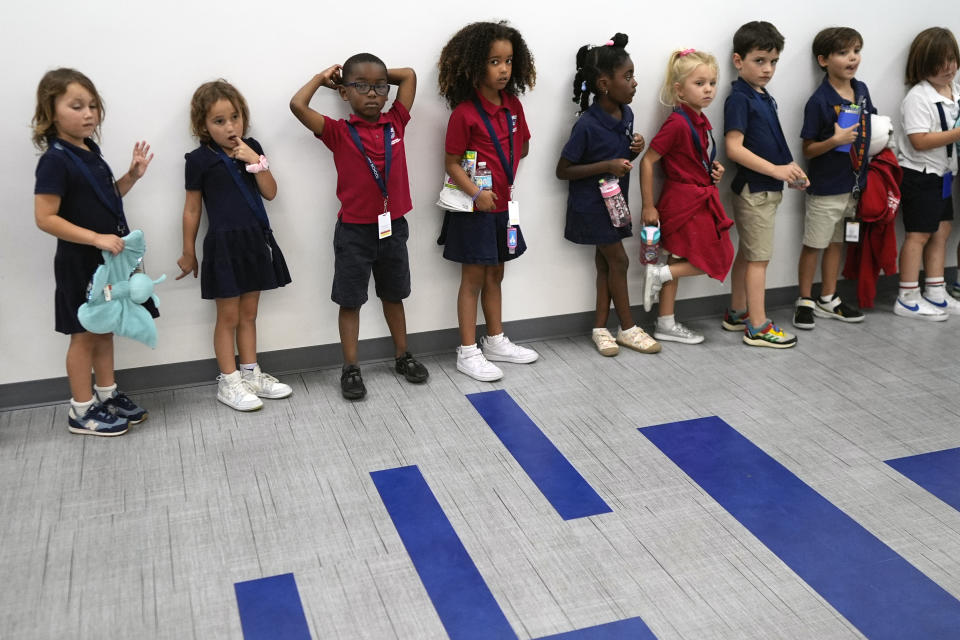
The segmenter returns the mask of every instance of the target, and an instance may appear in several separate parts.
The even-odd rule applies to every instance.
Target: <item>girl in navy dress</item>
[[[644,353],[660,352],[660,345],[634,323],[630,308],[627,280],[628,259],[621,240],[632,235],[631,224],[614,227],[598,187],[601,179],[618,178],[624,200],[628,196],[631,162],[643,150],[645,143],[641,135],[633,133],[633,113],[629,106],[635,93],[634,65],[624,48],[629,38],[620,32],[603,46],[584,45],[577,53],[573,100],[580,105],[579,117],[561,154],[556,171],[557,178],[569,181],[565,237],[575,243],[595,246],[596,283],[597,287],[595,319],[592,339],[603,356],[615,356],[619,350],[618,343]],[[607,328],[611,299],[621,322],[616,340]],[[589,101],[591,94],[595,96],[592,106]]]
[[[36,111],[32,123],[34,144],[44,152],[37,164],[35,190],[35,220],[40,229],[58,238],[54,267],[56,283],[55,303],[56,331],[70,335],[66,366],[71,392],[68,427],[71,433],[110,436],[124,434],[129,426],[147,419],[147,412],[118,390],[114,377],[113,334],[96,334],[86,331],[79,322],[77,311],[87,298],[87,290],[94,272],[103,261],[102,250],[117,255],[124,247],[123,237],[129,232],[120,200],[144,174],[153,157],[146,142],[135,143],[129,171],[116,181],[93,139],[98,137],[104,112],[103,103],[94,85],[84,74],[72,69],[61,68],[45,73],[38,86]],[[156,318],[156,309],[151,303],[146,306]],[[91,368],[95,376],[95,386],[91,391]]]
[[[204,239],[201,273],[201,296],[216,301],[217,317],[214,333],[214,348],[220,372],[217,399],[237,410],[250,411],[262,408],[261,398],[283,398],[292,394],[292,388],[261,371],[256,360],[256,318],[261,291],[283,286],[291,281],[285,261],[271,230],[262,199],[272,200],[277,192],[277,185],[259,143],[254,138],[245,138],[249,124],[249,112],[246,101],[237,89],[223,80],[202,84],[194,93],[191,103],[191,127],[201,146],[185,155],[186,197],[183,215],[184,250],[178,262],[181,272],[177,279],[198,271],[195,244],[203,204],[207,211],[209,227]],[[239,351],[240,369],[236,366],[234,346]]]
[[[447,212],[439,242],[445,245],[443,256],[462,265],[457,305],[461,346],[457,350],[457,369],[474,379],[488,381],[500,379],[504,373],[490,360],[516,363],[532,363],[539,355],[533,350],[513,343],[503,334],[501,286],[505,262],[520,256],[526,248],[519,221],[519,208],[513,198],[513,181],[521,158],[527,155],[530,135],[522,107],[517,95],[534,86],[536,74],[532,56],[519,32],[505,23],[477,22],[464,27],[443,47],[438,64],[440,92],[452,109],[445,140],[445,169],[456,185],[474,199],[474,212]],[[467,150],[476,152],[477,167],[482,161],[490,171],[493,188],[480,188],[461,165],[461,160]],[[488,334],[480,350],[476,338],[477,301],[482,305]]]

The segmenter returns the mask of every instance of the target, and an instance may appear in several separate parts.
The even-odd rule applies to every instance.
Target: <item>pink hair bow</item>
[[[690,54],[694,53],[697,51],[693,48],[687,48],[689,49],[682,50],[678,53],[678,57],[683,57]]]

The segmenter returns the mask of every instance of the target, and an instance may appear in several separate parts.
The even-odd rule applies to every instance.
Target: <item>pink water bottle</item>
[[[660,231],[659,226],[644,226],[641,230],[640,236],[641,238],[641,254],[640,256],[642,264],[654,264],[658,262],[659,258]]]
[[[612,226],[616,228],[623,227],[629,225],[631,221],[631,215],[628,206],[619,186],[618,180],[615,176],[610,178],[599,180],[599,186],[602,197],[609,214]]]

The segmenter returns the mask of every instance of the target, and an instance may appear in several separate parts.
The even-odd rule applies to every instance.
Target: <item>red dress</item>
[[[684,258],[711,277],[723,281],[733,263],[734,251],[728,232],[734,222],[728,218],[721,203],[718,189],[703,164],[707,161],[708,138],[707,130],[712,128],[706,116],[681,105],[698,133],[703,153],[697,153],[690,125],[682,115],[675,112],[670,115],[649,145],[661,156],[665,179],[661,195],[656,205],[660,215],[662,245],[667,251]]]

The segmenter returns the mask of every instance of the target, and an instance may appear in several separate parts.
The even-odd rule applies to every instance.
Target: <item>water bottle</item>
[[[600,179],[599,184],[600,192],[609,215],[613,227],[617,228],[629,225],[631,221],[630,211],[621,191],[617,178],[613,177],[606,179]]]
[[[642,264],[656,264],[659,258],[660,230],[658,226],[644,226],[641,231],[641,253],[640,258]]]
[[[481,161],[477,163],[473,178],[474,183],[481,189],[489,190],[493,190],[493,185],[492,174],[486,163]]]

